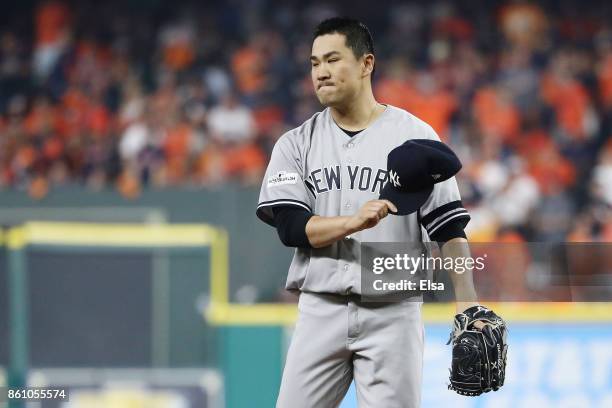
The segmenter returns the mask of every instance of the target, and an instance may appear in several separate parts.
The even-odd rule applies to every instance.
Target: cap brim
[[[391,183],[387,183],[380,194],[379,199],[385,199],[390,201],[397,207],[398,212],[389,212],[394,215],[408,215],[418,210],[427,200],[433,190],[433,186],[426,189],[415,192],[402,192],[393,187]]]

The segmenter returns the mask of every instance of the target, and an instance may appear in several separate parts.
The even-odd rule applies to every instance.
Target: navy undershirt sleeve
[[[272,210],[274,217],[274,225],[276,226],[277,232],[281,241],[284,245],[289,247],[312,248],[310,243],[306,234],[305,228],[308,221],[314,214],[301,207],[287,205],[274,207]]]

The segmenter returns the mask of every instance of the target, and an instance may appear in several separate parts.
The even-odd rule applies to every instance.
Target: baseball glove
[[[452,343],[452,366],[450,370],[450,383],[447,388],[455,391],[459,394],[469,396],[477,396],[485,392],[496,391],[504,384],[507,352],[507,330],[505,322],[491,310],[482,306],[473,306],[461,313],[456,315],[454,319],[454,326],[448,344]],[[486,325],[481,330],[474,328],[473,323],[480,321]]]

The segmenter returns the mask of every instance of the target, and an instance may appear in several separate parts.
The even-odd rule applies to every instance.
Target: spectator
[[[36,41],[33,59],[33,73],[39,80],[44,81],[55,67],[61,55],[66,49],[69,43],[71,17],[69,9],[65,4],[59,1],[51,0],[40,4],[36,11],[35,21],[36,23]]]
[[[219,106],[214,107],[210,112],[208,116],[208,122],[211,134],[214,139],[222,143],[243,143],[252,140],[254,136],[254,120],[251,112],[247,107],[240,105],[235,94],[229,93],[224,95]]]
[[[520,114],[513,101],[512,96],[508,88],[500,84],[500,85],[487,86],[479,89],[474,97],[473,106],[473,110],[474,118],[479,127],[484,137],[498,139],[506,143],[510,143],[518,134],[520,130]]]
[[[574,139],[582,140],[593,135],[597,127],[592,110],[590,97],[586,88],[575,77],[570,53],[562,51],[556,54],[547,72],[543,75],[541,83],[543,100],[554,109],[557,123],[559,136],[562,141]]]

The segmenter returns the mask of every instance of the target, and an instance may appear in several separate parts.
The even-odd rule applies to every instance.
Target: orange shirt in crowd
[[[410,111],[410,106],[411,98],[414,93],[414,91],[411,85],[408,81],[398,79],[384,78],[378,81],[374,89],[375,97],[383,103],[387,103],[389,104],[405,110]]]
[[[576,79],[564,80],[554,75],[546,74],[542,77],[541,90],[544,100],[554,108],[556,113],[556,118],[559,124],[569,135],[580,139],[585,137],[584,126],[584,118],[590,103],[588,92]]]
[[[576,175],[576,170],[572,163],[560,155],[556,150],[551,148],[546,151],[541,151],[537,158],[529,164],[529,172],[534,178],[538,184],[542,192],[547,193],[550,189],[551,185],[559,185],[566,187],[573,185]]]
[[[65,92],[61,99],[61,102],[64,108],[79,110],[84,109],[89,103],[89,99],[80,89],[75,86],[72,86]]]
[[[57,131],[61,125],[59,109],[54,106],[45,106],[37,107],[31,110],[24,120],[24,128],[27,134],[32,135],[36,135],[49,132],[53,133]]]
[[[77,43],[76,49],[76,60],[78,60],[87,57],[94,58],[97,66],[102,65],[108,64],[112,61],[113,55],[112,51],[109,47],[101,45],[93,41],[87,40],[82,40]]]
[[[191,43],[187,41],[176,41],[176,42],[166,45],[163,50],[163,60],[165,65],[169,68],[176,71],[182,70],[190,66],[195,58],[195,51]]]
[[[170,68],[174,70],[181,70],[189,66],[193,61],[195,57],[195,54],[192,48],[187,45],[189,44],[177,44],[175,45],[169,46],[164,49],[164,61],[166,65]]]
[[[263,89],[265,82],[264,65],[263,57],[254,49],[250,47],[245,47],[238,50],[233,56],[231,62],[231,68],[237,83],[238,88],[242,93],[249,94],[257,92]]]
[[[512,142],[519,132],[520,128],[520,116],[519,112],[512,102],[510,98],[503,95],[496,89],[492,87],[482,87],[475,94],[472,106],[474,117],[481,131],[485,136],[501,138],[505,142]]]
[[[58,126],[60,134],[64,137],[77,137],[82,131],[94,136],[105,136],[110,130],[113,118],[106,106],[100,102],[94,102],[76,87],[72,87],[66,92],[62,98],[62,117]]]
[[[231,147],[223,147],[217,144],[211,143],[200,155],[195,164],[196,174],[200,181],[205,182],[217,183],[225,181],[228,177],[257,175],[259,178],[266,165],[266,160],[262,151],[254,144],[248,143]]]
[[[453,94],[445,91],[440,90],[430,95],[420,94],[416,94],[411,104],[411,113],[423,120],[431,126],[435,130],[442,140],[446,140],[451,117],[457,108],[457,101]]]
[[[387,103],[405,110],[413,114],[428,123],[438,134],[444,140],[446,137],[450,120],[457,107],[457,103],[456,99],[452,93],[442,90],[438,90],[431,94],[426,94],[413,87],[408,81],[386,78],[379,81],[375,88],[375,94],[377,99],[384,103]]]
[[[60,1],[49,1],[41,4],[37,9],[35,19],[37,39],[37,44],[40,45],[52,44],[58,41],[68,26],[70,21],[70,15],[68,7]]]
[[[78,137],[83,128],[85,127],[86,113],[89,106],[89,100],[85,94],[76,87],[70,87],[65,93],[61,99],[61,103],[62,107],[61,112],[60,131],[60,135],[65,138],[69,138]]]
[[[89,108],[87,112],[86,125],[86,129],[90,132],[95,136],[99,137],[103,137],[107,135],[110,129],[111,125],[112,118],[110,113],[106,107],[102,103],[97,103]]]
[[[165,154],[168,159],[175,159],[184,160],[187,158],[189,151],[189,142],[191,134],[191,128],[185,124],[180,124],[168,130],[164,142],[164,150]]]
[[[518,154],[526,160],[528,171],[534,178],[538,184],[541,191],[547,192],[551,183],[567,187],[573,185],[576,175],[576,170],[573,164],[559,153],[558,149],[551,137],[544,130],[534,130],[521,136],[515,144]]]
[[[540,151],[547,149],[555,145],[548,133],[544,130],[540,129],[536,129],[521,135],[516,141],[514,145],[519,155],[529,162],[530,161],[538,157]]]
[[[262,171],[265,165],[265,157],[259,148],[253,144],[248,143],[227,149],[225,153],[225,166],[226,174],[233,176],[241,174],[250,174]]]
[[[57,137],[51,137],[46,139],[42,149],[42,153],[45,158],[50,161],[59,160],[64,150],[64,146],[61,140]]]
[[[192,130],[190,126],[184,123],[180,123],[175,126],[167,130],[163,145],[164,151],[166,158],[166,168],[168,180],[171,184],[184,182],[188,166],[189,147]]]

